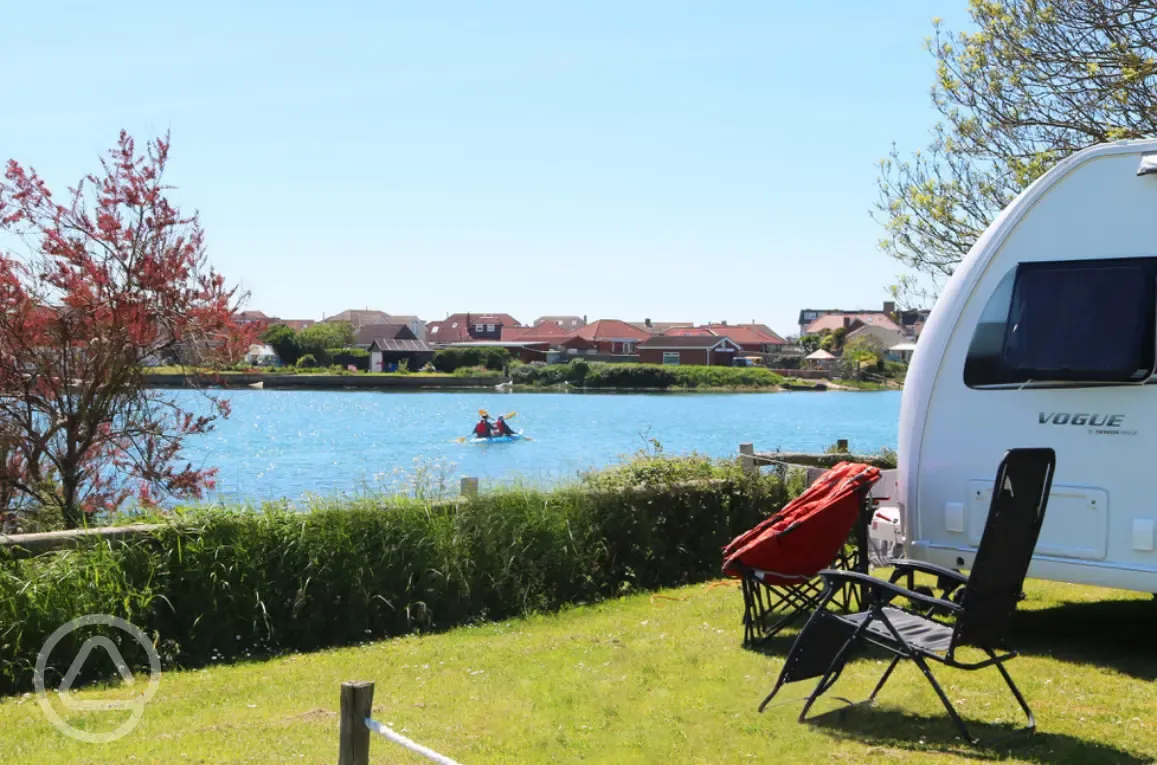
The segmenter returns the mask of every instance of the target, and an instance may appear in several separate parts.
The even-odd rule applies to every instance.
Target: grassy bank
[[[956,763],[996,761],[1042,765],[1135,765],[1152,762],[1157,751],[1157,661],[1148,638],[1157,626],[1157,609],[1136,594],[1029,581],[1009,639],[1023,654],[1008,666],[1038,716],[1038,734],[986,752],[962,745],[931,689],[910,661],[902,664],[874,707],[824,715],[842,706],[826,696],[817,706],[815,724],[798,724],[799,701],[755,712],[782,666],[792,635],[776,640],[765,654],[741,648],[741,595],[732,587],[690,586],[654,597],[638,595],[540,616],[267,661],[166,674],[136,730],[118,742],[97,746],[68,739],[51,727],[33,699],[8,698],[0,704],[0,762],[231,763],[331,762],[336,759],[338,692],[341,681],[368,680],[376,683],[374,716],[409,737],[467,765],[527,765],[551,762],[625,763]],[[970,673],[937,668],[938,675],[969,722],[1016,721],[1019,711],[993,669]],[[875,657],[852,661],[830,695],[864,699],[885,666]],[[371,741],[371,762],[426,763],[378,736]],[[111,714],[62,711],[68,721],[109,730]],[[79,693],[79,699],[124,698],[123,693],[96,690]],[[784,690],[782,698],[796,700],[812,687],[808,681]],[[990,738],[1000,729],[977,724],[976,732]]]
[[[749,367],[725,367],[603,363],[577,359],[566,364],[542,366],[518,365],[511,372],[511,378],[517,386],[547,387],[564,384],[585,389],[712,390],[735,389],[772,389],[784,382],[782,377],[766,369]]]
[[[594,601],[628,592],[702,581],[717,574],[723,544],[784,504],[787,489],[777,476],[746,477],[734,463],[696,458],[666,459],[652,456],[584,477],[580,483],[550,491],[504,491],[461,503],[390,499],[321,504],[307,514],[273,506],[259,511],[197,510],[182,515],[150,537],[112,546],[104,544],[31,558],[0,560],[0,693],[29,689],[35,657],[49,633],[81,613],[105,613],[127,618],[154,637],[165,667],[192,667],[356,643],[366,639],[421,632]],[[132,666],[144,666],[143,651],[118,631],[110,633]],[[59,653],[67,659],[80,647],[65,640]],[[56,683],[67,666],[50,666]]]

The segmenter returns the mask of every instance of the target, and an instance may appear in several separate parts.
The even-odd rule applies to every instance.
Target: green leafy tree
[[[846,335],[848,330],[843,327],[839,327],[834,330],[823,334],[820,340],[820,347],[828,352],[837,353],[843,348]]]
[[[301,354],[312,354],[319,363],[326,364],[330,363],[330,356],[329,349],[347,348],[354,345],[356,337],[351,323],[342,321],[334,322],[325,321],[315,324],[302,330],[297,336],[297,343]]]
[[[970,0],[969,11],[977,31],[953,33],[943,30],[940,20],[933,20],[934,35],[926,42],[938,65],[931,99],[940,116],[929,148],[903,160],[895,147],[881,165],[876,218],[887,227],[880,247],[924,279],[905,274],[891,290],[901,304],[928,303],[986,227],[1017,194],[1065,156],[1096,143],[1157,135],[1157,5],[1148,0]]]
[[[288,366],[294,365],[302,353],[298,344],[297,334],[293,329],[283,324],[276,324],[266,329],[261,336],[262,341],[272,347],[283,363]]]
[[[808,334],[800,337],[797,344],[807,352],[810,353],[820,348],[822,339],[821,335]]]

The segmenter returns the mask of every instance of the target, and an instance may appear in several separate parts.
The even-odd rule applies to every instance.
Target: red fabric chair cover
[[[880,478],[881,472],[879,468],[859,463],[841,462],[828,471],[802,494],[777,513],[734,539],[724,549],[723,574],[733,577],[741,577],[745,568],[767,572],[761,578],[768,585],[787,585],[815,577],[820,570],[829,567],[848,538],[861,510],[863,493]]]

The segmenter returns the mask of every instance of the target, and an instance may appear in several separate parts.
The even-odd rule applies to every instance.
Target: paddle
[[[507,420],[513,419],[517,415],[517,411],[513,411],[504,415],[504,419]],[[519,435],[522,440],[530,441],[534,441],[534,439],[530,437],[519,432]]]

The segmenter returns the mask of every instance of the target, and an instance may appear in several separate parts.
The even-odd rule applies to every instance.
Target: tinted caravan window
[[[972,387],[1027,382],[1138,382],[1148,379],[1154,372],[1157,312],[1157,259],[1119,259],[1021,264],[1009,272],[993,294],[974,333],[964,371],[964,382]]]

